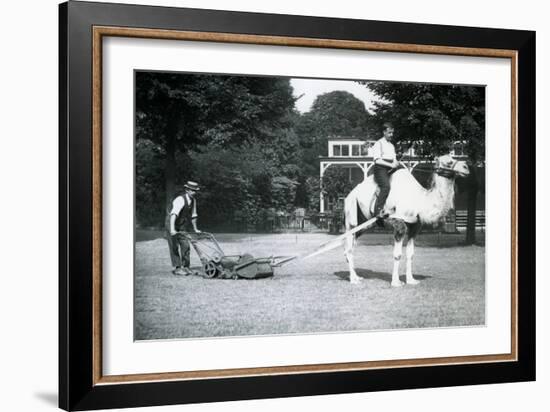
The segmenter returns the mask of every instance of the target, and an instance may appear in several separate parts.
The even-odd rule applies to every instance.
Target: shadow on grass
[[[414,246],[423,247],[432,247],[438,249],[444,249],[463,248],[473,246],[483,247],[485,246],[484,242],[477,242],[473,244],[467,244],[464,242],[459,243],[455,244],[422,244],[421,242],[417,242]]]
[[[386,281],[391,281],[391,273],[387,272],[378,272],[366,269],[356,268],[356,272],[358,276],[362,278],[367,280],[371,280],[376,279]],[[333,274],[341,280],[349,281],[349,271],[338,271]],[[424,280],[432,277],[431,276],[414,274],[414,278],[418,280]],[[405,276],[400,276],[400,280],[405,280]]]

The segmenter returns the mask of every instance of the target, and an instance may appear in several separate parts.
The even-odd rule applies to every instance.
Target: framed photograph
[[[59,404],[67,411],[525,381],[535,380],[535,199],[535,32],[524,31],[82,2],[60,4],[60,203],[60,349]]]

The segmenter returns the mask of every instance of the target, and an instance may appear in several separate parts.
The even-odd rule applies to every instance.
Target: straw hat
[[[188,189],[195,191],[199,191],[200,189],[200,185],[199,187],[198,183],[192,181],[188,181],[184,186],[187,190]]]

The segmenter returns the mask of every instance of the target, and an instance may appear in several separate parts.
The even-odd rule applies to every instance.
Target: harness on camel
[[[443,177],[448,178],[455,178],[457,174],[457,173],[454,169],[457,163],[457,160],[453,159],[453,162],[452,162],[450,167],[443,166],[439,165],[434,169],[435,173]]]

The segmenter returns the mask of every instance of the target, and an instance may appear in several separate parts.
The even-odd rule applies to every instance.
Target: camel
[[[401,258],[404,238],[408,237],[406,249],[406,284],[411,285],[417,284],[418,280],[414,278],[412,268],[412,260],[414,253],[414,241],[422,225],[436,223],[452,209],[454,204],[455,176],[464,177],[470,173],[466,162],[454,160],[449,154],[436,158],[431,187],[427,189],[422,187],[408,169],[404,168],[396,170],[391,176],[390,192],[384,209],[391,214],[386,220],[394,229],[393,267],[391,287],[399,287],[405,284],[399,280],[399,266]],[[378,188],[371,175],[349,193],[345,200],[345,222],[346,232],[358,226],[358,210],[367,219],[372,218],[374,205]],[[355,271],[353,253],[357,238],[361,232],[346,237],[344,253],[349,265],[349,279],[352,284],[360,283],[361,279]]]

